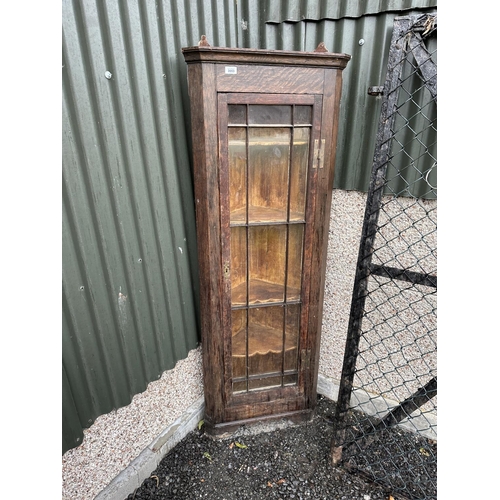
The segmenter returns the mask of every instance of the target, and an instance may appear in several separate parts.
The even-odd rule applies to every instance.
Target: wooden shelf
[[[287,220],[287,210],[260,206],[248,206],[248,221],[249,225],[256,224],[268,224],[294,222],[304,222],[304,213],[293,211],[291,209],[289,216],[289,220]],[[246,225],[246,208],[242,207],[231,211],[230,216],[230,220],[231,226],[237,226]]]
[[[248,147],[262,146],[266,147],[271,146],[288,146],[291,144],[294,146],[308,146],[309,142],[305,140],[299,140],[295,139],[292,143],[288,140],[284,141],[275,139],[271,139],[266,141],[260,140],[259,141],[253,140],[248,141]],[[246,140],[231,139],[228,143],[230,147],[238,147],[242,148],[246,146]],[[252,124],[248,127],[259,128],[292,128],[292,125],[254,125]],[[294,126],[297,128],[306,128],[311,126],[309,125],[301,125],[303,124]],[[231,124],[230,127],[245,127],[245,125],[235,125]]]
[[[254,296],[253,300],[248,301],[250,305],[255,304],[266,304],[278,302],[280,303],[284,302],[284,284],[279,284],[257,279],[251,279],[249,285],[249,292]],[[247,289],[246,283],[244,282],[233,288],[231,292],[231,302],[232,306],[243,306],[247,305],[246,297]],[[288,286],[287,300],[292,301],[296,301],[300,299],[300,289],[295,287]]]
[[[250,375],[281,372],[283,359],[283,331],[279,329],[267,327],[263,325],[255,324],[250,324],[248,330],[248,370]],[[247,342],[245,329],[241,329],[232,339],[233,377],[241,377],[246,375],[246,346]],[[297,368],[297,345],[298,341],[297,334],[290,333],[287,338],[287,345],[293,345],[285,350],[285,368],[289,370]]]

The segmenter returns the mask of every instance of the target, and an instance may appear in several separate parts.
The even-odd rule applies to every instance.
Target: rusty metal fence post
[[[408,498],[417,499],[436,498],[437,418],[436,314],[437,280],[436,261],[437,205],[436,201],[437,71],[435,40],[437,32],[437,15],[396,17],[389,53],[387,76],[383,87],[370,87],[369,94],[383,97],[356,272],[331,448],[331,463],[356,470]]]

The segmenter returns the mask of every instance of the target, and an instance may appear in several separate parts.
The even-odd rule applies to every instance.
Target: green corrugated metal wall
[[[197,315],[198,287],[194,209],[192,189],[185,65],[180,47],[197,43],[200,32],[207,32],[222,44],[235,45],[235,11],[232,2],[216,11],[202,2],[184,2],[65,0],[63,4],[63,366],[63,452],[81,442],[83,428],[89,427],[96,417],[130,403],[130,399],[198,345]]]
[[[198,344],[198,284],[190,154],[190,132],[185,65],[180,47],[196,45],[202,33],[215,46],[302,50],[312,50],[323,40],[330,50],[354,55],[345,73],[335,187],[366,191],[373,152],[380,101],[366,95],[367,86],[383,84],[393,17],[405,9],[434,7],[437,1],[368,1],[361,10],[359,2],[292,2],[237,0],[196,1],[110,0],[63,0],[63,155],[63,264],[63,324],[62,341],[63,369],[63,453],[82,442],[83,432],[98,416],[125,405]]]

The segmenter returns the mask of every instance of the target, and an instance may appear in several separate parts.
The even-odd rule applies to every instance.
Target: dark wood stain
[[[314,94],[322,92],[324,77],[324,69],[320,68],[316,68],[261,66],[242,65],[234,66],[237,70],[237,74],[226,74],[226,65],[217,65],[217,90],[220,92],[249,92],[266,93],[271,92],[300,94],[298,93]]]

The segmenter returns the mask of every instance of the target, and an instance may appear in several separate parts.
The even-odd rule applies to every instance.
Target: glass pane
[[[291,170],[290,189],[290,220],[305,220],[307,178],[309,154],[310,128],[295,128],[293,139],[293,150]]]
[[[228,105],[228,120],[229,124],[246,124],[246,105]]]
[[[272,226],[259,226],[249,227],[249,303],[261,303],[282,302],[284,298],[285,270],[286,262],[286,237],[287,233],[285,225],[276,225]]]
[[[275,387],[281,387],[281,382],[282,376],[275,376],[273,377],[268,377],[252,380],[249,381],[249,390],[264,389],[269,389]]]
[[[231,227],[231,241],[230,245],[231,259],[230,269],[231,283],[231,301],[232,305],[245,305],[247,301],[247,286],[246,282],[247,276],[247,268],[246,264],[247,260],[247,256],[246,247],[247,243],[246,238],[246,227]]]
[[[304,230],[304,224],[292,224],[289,226],[289,230],[288,239],[289,237],[288,252],[287,281],[286,300],[291,301],[300,300],[302,271],[303,248]]]
[[[240,381],[236,382],[233,382],[233,393],[237,393],[246,392],[247,386],[247,382],[245,381]]]
[[[292,121],[292,106],[252,105],[249,108],[248,124],[273,125],[278,124],[283,125],[291,125]]]
[[[296,105],[294,109],[294,124],[312,124],[312,107],[310,106]]]
[[[257,128],[249,130],[249,160],[248,164],[249,172],[249,222],[261,222],[286,221],[288,205],[288,177],[291,135],[291,129],[277,128]]]
[[[283,354],[283,336],[284,314],[284,307],[280,306],[276,307],[269,307],[248,309],[248,370],[249,376],[264,374],[274,374],[282,372]]]
[[[286,306],[286,313],[285,345],[284,370],[286,371],[298,369],[298,350],[300,326],[300,304]]]
[[[242,309],[238,310],[233,310],[232,313],[232,374],[233,378],[241,378],[247,376],[246,369],[246,359],[247,349],[246,345],[247,341],[246,334],[246,310]]]
[[[284,386],[297,385],[298,381],[298,375],[296,374],[292,375],[285,375],[283,378],[283,384]]]
[[[230,219],[231,223],[246,222],[246,167],[247,163],[246,154],[246,128],[228,128],[228,135],[229,186],[230,200]]]

